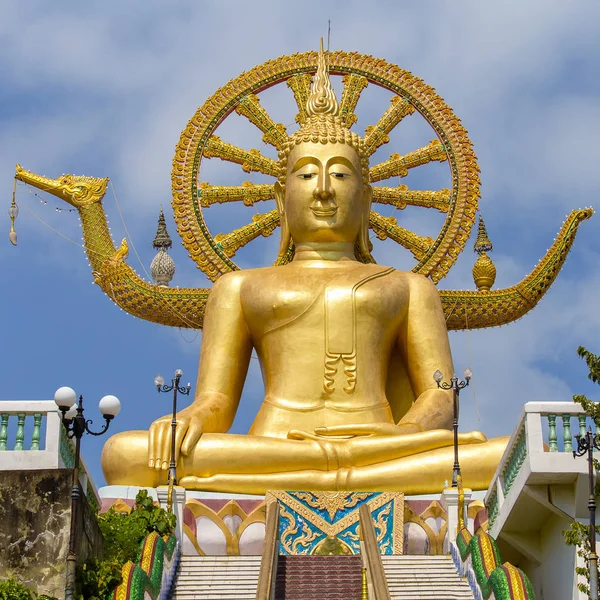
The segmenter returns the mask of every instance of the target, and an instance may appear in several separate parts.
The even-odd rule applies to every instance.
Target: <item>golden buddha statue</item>
[[[452,394],[437,387],[432,375],[439,369],[449,378],[453,372],[447,329],[488,327],[513,321],[532,309],[554,280],[571,246],[579,223],[593,214],[590,208],[572,212],[545,257],[521,283],[503,290],[438,291],[434,284],[447,273],[468,238],[478,198],[477,166],[465,130],[433,90],[409,74],[378,59],[340,52],[328,54],[338,73],[346,73],[341,106],[335,98],[322,49],[310,93],[308,86],[315,63],[314,53],[281,58],[251,70],[220,89],[193,117],[178,143],[173,168],[173,207],[185,247],[215,284],[211,289],[171,289],[146,283],[126,264],[127,244],[114,248],[101,204],[109,180],[66,175],[54,181],[17,167],[16,178],[62,198],[78,209],[96,284],[123,309],[143,319],[179,327],[204,327],[194,402],[177,414],[176,455],[179,484],[189,489],[236,493],[264,494],[267,490],[398,490],[410,494],[438,493],[453,474]],[[148,431],[121,432],[107,441],[101,458],[107,484],[154,486],[165,483],[171,448],[171,414],[154,422]],[[436,124],[441,140],[403,157],[392,155],[389,160],[369,168],[369,156],[389,139],[386,135],[412,108],[409,98]],[[478,431],[459,435],[463,485],[480,490],[488,487],[508,438],[487,439]],[[271,198],[276,199],[277,211],[253,218],[252,225],[209,240],[198,206],[241,199],[246,205]],[[416,236],[370,210],[372,200],[402,208],[410,203],[450,214],[439,241]],[[279,149],[279,162],[225,143],[211,133],[234,106],[265,132],[264,140]],[[371,186],[370,182],[406,175],[409,168],[432,160],[448,160],[456,192],[418,192]],[[276,177],[276,184],[195,187],[201,158],[215,156]],[[368,78],[402,93],[363,139],[351,131],[352,110]],[[266,114],[253,93],[286,79],[300,107],[300,129],[289,138]],[[253,348],[259,358],[266,394],[248,435],[227,434],[236,414]],[[260,234],[269,235],[280,224],[281,240],[277,266],[239,271],[230,259],[236,249]],[[381,237],[389,236],[409,248],[420,262],[415,272],[402,272],[374,263],[368,236],[369,226]]]
[[[280,173],[275,192],[281,223],[280,257],[293,242],[293,259],[286,265],[226,273],[213,285],[207,307],[194,403],[178,413],[176,441],[179,481],[186,488],[226,492],[265,493],[268,489],[355,490],[400,490],[414,494],[440,491],[453,472],[452,393],[439,389],[432,376],[436,368],[453,375],[449,343],[439,296],[433,283],[423,276],[376,265],[370,258],[368,235],[371,189],[368,183],[368,160],[360,137],[343,125],[321,52],[318,70],[307,106],[307,120],[279,154]],[[111,437],[103,451],[102,463],[107,483],[154,486],[163,482],[170,457],[171,415],[154,421],[149,431],[124,432]],[[462,472],[466,486],[484,489],[492,477],[508,438],[486,441],[484,434],[473,432],[460,435]],[[266,395],[248,435],[226,434],[236,414],[253,347],[261,363]],[[365,264],[355,256],[368,257]]]

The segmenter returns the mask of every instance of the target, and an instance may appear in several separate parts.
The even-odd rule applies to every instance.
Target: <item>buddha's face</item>
[[[278,185],[277,199],[280,212],[284,213],[294,243],[345,242],[354,243],[358,236],[365,207],[368,203],[370,188],[363,183],[360,160],[354,148],[344,143],[307,143],[295,145],[288,158],[285,194]]]

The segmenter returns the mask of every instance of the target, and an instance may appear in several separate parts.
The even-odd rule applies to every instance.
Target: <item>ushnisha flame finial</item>
[[[308,117],[329,114],[337,117],[339,111],[339,106],[329,78],[328,69],[323,48],[323,39],[321,36],[317,71],[311,88],[311,92],[307,102],[306,111]]]

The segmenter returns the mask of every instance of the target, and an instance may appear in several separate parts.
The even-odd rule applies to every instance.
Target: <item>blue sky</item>
[[[151,244],[161,203],[165,208],[177,270],[173,284],[183,287],[209,285],[178,241],[170,208],[170,169],[175,142],[198,106],[221,85],[241,72],[276,56],[314,49],[332,19],[331,48],[376,55],[409,70],[435,87],[467,127],[482,168],[482,209],[495,249],[492,256],[498,269],[497,287],[512,285],[528,273],[545,252],[570,209],[597,205],[600,119],[600,39],[597,34],[600,11],[596,2],[368,2],[337,2],[102,2],[92,3],[0,2],[0,186],[9,209],[15,163],[54,178],[65,172],[110,177],[129,232],[147,270],[154,254]],[[49,195],[45,205],[24,186],[18,186],[18,248],[9,245],[7,210],[0,213],[0,231],[5,231],[5,243],[0,243],[3,399],[50,399],[57,387],[68,384],[84,395],[88,417],[98,420],[97,401],[108,392],[120,397],[123,408],[111,430],[147,429],[153,420],[169,412],[170,397],[158,395],[151,381],[159,371],[167,378],[177,367],[184,370],[184,381],[195,383],[201,333],[175,330],[140,321],[117,309],[94,284],[83,250],[44,226],[32,213],[68,238],[82,242],[76,213],[55,212],[61,202]],[[511,434],[523,402],[534,400],[568,400],[575,392],[598,396],[575,352],[580,343],[599,353],[600,216],[583,224],[561,275],[536,310],[518,322],[501,328],[450,335],[457,373],[470,364],[474,372],[473,386],[462,394],[461,429],[481,429],[490,436]],[[262,398],[259,368],[254,359],[233,431],[246,432]],[[411,117],[383,152],[406,152],[433,139],[427,127]],[[450,275],[438,285],[440,289],[472,289],[472,239]],[[234,118],[217,133],[227,140],[246,147],[262,147],[259,136],[240,118]],[[359,133],[386,109],[388,100],[370,86],[359,105]],[[214,234],[247,223],[253,209],[236,208],[230,212],[216,210],[206,217]],[[240,265],[265,266],[275,258],[276,235],[239,254]],[[278,122],[293,123],[292,95],[284,89],[271,92],[264,100]],[[213,183],[260,181],[211,160],[201,177]],[[394,214],[400,223],[422,234],[435,234],[440,224],[428,214],[408,211]],[[98,460],[104,439],[86,437],[83,451],[97,485],[104,484]],[[408,269],[412,260],[391,243],[376,246],[377,261]],[[430,190],[443,183],[446,172],[432,165],[407,182]],[[104,203],[117,243],[126,235],[110,188]],[[143,273],[132,251],[128,262]]]

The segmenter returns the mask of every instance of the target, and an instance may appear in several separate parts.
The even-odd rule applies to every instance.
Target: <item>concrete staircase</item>
[[[388,584],[391,599],[430,600],[473,600],[474,596],[467,581],[461,579],[455,566],[450,556],[433,556],[404,555],[400,556],[381,556]]]
[[[275,596],[276,600],[361,600],[362,564],[360,556],[280,556],[278,561]],[[170,598],[174,600],[210,600],[214,599],[255,600],[261,556],[182,556]],[[473,595],[467,582],[460,578],[452,560],[449,556],[427,556],[406,555],[402,556],[381,556],[392,600],[473,600]]]
[[[261,557],[257,556],[182,556],[171,594],[171,600],[207,600],[218,599],[241,600],[255,600],[259,574]]]
[[[275,600],[360,600],[362,585],[362,560],[360,556],[279,556],[277,570],[275,592]]]

